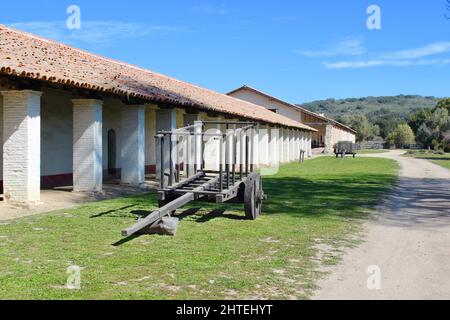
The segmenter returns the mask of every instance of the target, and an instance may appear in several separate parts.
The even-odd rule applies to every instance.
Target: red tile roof
[[[356,133],[356,131],[349,127],[335,120],[318,114],[297,105],[295,105],[275,97],[268,94],[252,87],[245,85],[242,86],[228,93],[227,95],[232,96],[233,94],[242,90],[248,90],[272,100],[276,101],[291,108],[309,115],[317,119],[325,122],[330,123],[352,133]]]
[[[14,75],[48,82],[64,84],[65,86],[76,87],[119,95],[135,97],[151,102],[165,102],[187,107],[193,107],[205,111],[213,111],[242,118],[312,131],[316,131],[315,129],[272,112],[262,107],[206,89],[135,66],[97,55],[37,36],[0,25],[0,74]]]

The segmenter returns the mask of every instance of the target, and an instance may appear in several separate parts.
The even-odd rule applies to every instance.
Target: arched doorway
[[[116,159],[117,149],[116,134],[115,130],[112,129],[108,131],[108,174],[111,175],[116,175],[117,173],[117,164]]]

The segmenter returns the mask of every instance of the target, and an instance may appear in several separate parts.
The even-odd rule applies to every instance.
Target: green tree
[[[432,114],[432,110],[428,109],[421,109],[415,113],[411,116],[408,122],[409,126],[411,127],[415,134],[417,134],[420,127],[431,118]]]
[[[386,143],[390,149],[390,147],[395,147],[395,134],[396,133],[392,132],[389,134],[388,135],[385,140],[386,140]]]
[[[357,131],[356,138],[357,142],[361,142],[373,139],[375,136],[379,135],[379,127],[370,123],[367,118],[367,117],[361,114],[354,115],[346,115],[341,117],[337,120]]]
[[[445,110],[450,111],[450,98],[443,98],[445,99],[441,99],[436,106],[435,110],[436,109],[447,109]]]
[[[446,141],[447,132],[450,130],[450,122],[449,111],[445,108],[436,108],[426,120],[424,120],[417,131],[416,140],[422,147],[429,148],[431,147],[436,150],[446,148],[448,144]]]
[[[388,116],[387,116],[380,118],[374,122],[374,124],[379,126],[380,130],[380,136],[384,139],[386,139],[389,134],[390,133],[394,131],[399,124],[404,123],[404,119],[398,118],[392,115]]]
[[[416,135],[416,140],[421,147],[425,148],[429,148],[433,147],[433,141],[435,141],[438,137],[438,131],[430,129],[425,122],[419,128]]]
[[[380,136],[386,140],[389,134],[395,130],[399,124],[405,123],[407,116],[398,111],[394,112],[392,110],[383,107],[383,108],[367,113],[367,117],[370,123],[378,126],[380,130]]]
[[[394,145],[398,148],[402,148],[407,147],[415,142],[415,136],[413,131],[409,125],[407,124],[400,124],[392,134],[393,136],[388,138],[392,139],[393,138]]]

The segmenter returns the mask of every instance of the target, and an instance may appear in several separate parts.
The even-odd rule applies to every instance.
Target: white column
[[[138,186],[145,182],[145,107],[142,105],[134,105],[132,106],[125,106],[122,110],[122,122],[121,156],[122,160],[121,181],[124,184],[128,184]]]
[[[220,157],[219,159],[220,151],[220,137],[210,136],[204,136],[203,146],[204,146],[203,154],[204,160],[205,170],[212,170],[219,171]],[[217,134],[217,135],[221,134],[221,125],[217,124],[204,124],[203,129],[205,133],[210,134]],[[221,118],[219,117],[210,116],[206,115],[204,121],[221,121]]]
[[[185,141],[183,145],[184,149],[184,161],[186,177],[188,172],[191,177],[195,172],[195,164],[200,162],[201,152],[201,136],[197,137],[191,135],[183,137]],[[193,130],[188,130],[188,132],[196,132],[201,133],[201,124],[197,121],[201,121],[200,114],[189,114],[187,112],[184,116],[184,125],[185,127],[197,124],[197,127]]]
[[[40,151],[40,128],[41,124],[40,115],[41,104],[40,100],[43,93],[29,90],[20,91],[13,90],[9,91],[2,91],[3,101],[3,181],[5,202],[14,203],[25,205],[34,205],[40,203]]]
[[[226,135],[225,154],[225,165],[227,165],[230,171],[232,170],[232,166],[234,163],[234,156],[235,158],[234,149],[234,134],[233,134],[235,129],[234,126],[229,126],[229,127],[226,131],[227,137]]]
[[[302,151],[306,151],[305,146],[306,146],[305,139],[305,133],[306,132],[302,131],[300,133],[300,150]]]
[[[271,127],[270,130],[269,152],[269,162],[271,166],[278,166],[279,162],[279,146],[278,142],[279,138],[279,129],[275,127]]]
[[[170,131],[176,129],[177,117],[176,109],[161,109],[156,111],[157,117],[157,131]],[[164,140],[164,148],[163,152],[164,157],[165,179],[165,185],[167,185],[169,179],[170,169],[170,143],[173,147],[175,143],[175,137],[170,138],[169,136],[166,136]],[[156,150],[157,160],[156,175],[158,180],[161,181],[161,165],[160,161],[161,153],[161,148],[160,144],[156,144]],[[174,173],[175,165],[175,158],[172,161],[172,168]]]
[[[251,159],[251,163],[253,164],[255,168],[258,168],[260,166],[259,159],[259,126],[257,126],[257,127],[251,130],[250,129],[251,135],[250,139],[252,139],[251,141],[251,145],[253,149],[253,158]]]
[[[89,99],[74,99],[73,102],[73,186],[75,192],[102,192],[103,171],[102,158],[102,129],[103,123],[102,106],[103,102],[101,100]]]
[[[204,149],[203,151],[203,143],[201,134],[203,130],[203,122],[199,121],[195,121],[194,124],[195,125],[194,132],[198,135],[195,135],[193,140],[194,144],[194,169],[200,170],[202,165]]]
[[[284,152],[283,159],[285,163],[289,163],[290,161],[289,156],[290,152],[289,137],[289,129],[285,129],[287,128],[283,129],[283,137],[284,145],[283,150]]]
[[[241,150],[240,143],[240,134],[238,133],[236,133],[236,140],[235,138],[236,145],[235,149],[236,155],[235,153],[236,165],[236,170],[238,170],[240,162],[240,154]],[[235,130],[236,130],[240,127],[237,125],[235,125],[231,127]],[[239,122],[239,120],[237,119],[230,120],[234,122]]]
[[[0,93],[0,194],[4,193],[3,192],[3,100]]]
[[[312,132],[308,132],[307,134],[306,143],[306,149],[308,157],[312,157],[313,153],[312,155],[312,134],[313,134]]]
[[[269,166],[270,164],[270,160],[269,139],[269,127],[266,125],[262,126],[260,126],[259,131],[259,165],[262,166]]]
[[[284,163],[284,138],[283,134],[284,130],[283,128],[279,128],[278,135],[278,159],[279,163]]]
[[[294,161],[295,157],[295,131],[294,129],[290,129],[290,135],[289,133],[290,141],[290,149],[289,158],[291,162]]]
[[[155,105],[149,104],[145,106],[145,158],[146,172],[148,169],[148,173],[155,172],[156,158],[155,150],[156,150],[155,140],[156,130],[156,110],[159,108]]]
[[[294,146],[293,161],[298,162],[299,158],[299,144],[298,135],[298,131],[296,128],[294,131]]]
[[[324,153],[326,154],[330,154],[333,153],[334,149],[333,142],[333,126],[331,125],[327,125],[325,131],[325,149]]]
[[[289,150],[287,154],[287,158],[288,162],[291,162],[292,160],[292,149],[293,151],[292,144],[292,131],[293,130],[289,129],[287,131],[287,136],[288,150]]]

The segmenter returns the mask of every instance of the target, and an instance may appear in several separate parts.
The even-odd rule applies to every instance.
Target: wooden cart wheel
[[[259,174],[250,174],[245,184],[244,201],[245,214],[248,219],[255,220],[259,217],[261,213],[262,201],[262,183],[261,178]]]

